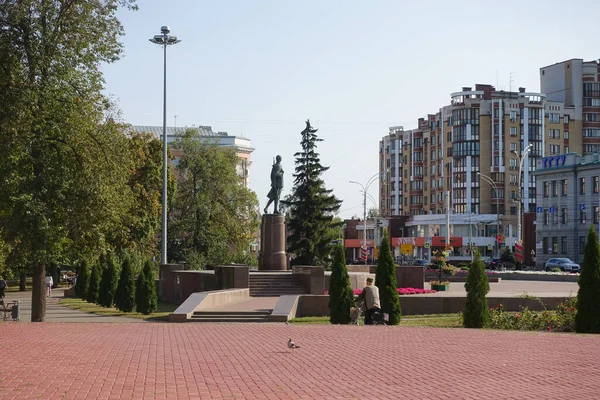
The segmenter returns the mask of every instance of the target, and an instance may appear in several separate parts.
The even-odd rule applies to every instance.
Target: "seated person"
[[[361,293],[356,300],[357,303],[363,301],[365,302],[365,325],[373,324],[373,312],[380,309],[380,303],[379,288],[373,285],[373,279],[369,277],[366,281],[366,285],[363,289]]]

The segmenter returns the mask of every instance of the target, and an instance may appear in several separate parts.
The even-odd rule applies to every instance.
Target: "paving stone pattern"
[[[0,323],[0,399],[17,399],[596,399],[600,390],[600,337],[589,335],[476,330],[397,327],[263,324],[71,323],[21,323]],[[287,349],[286,342],[291,337],[302,348],[295,350]]]

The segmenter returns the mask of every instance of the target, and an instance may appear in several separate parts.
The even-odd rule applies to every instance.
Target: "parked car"
[[[560,271],[565,272],[580,272],[581,270],[580,265],[575,263],[571,260],[567,258],[552,258],[547,261],[545,265],[545,271],[549,272],[550,271],[556,268],[560,269]]]
[[[485,267],[491,270],[501,270],[505,268],[504,262],[500,259],[496,259],[498,258],[488,261],[490,262]]]
[[[431,264],[430,260],[424,259],[420,259],[422,260],[418,260],[415,265],[423,266],[425,268],[431,265]]]

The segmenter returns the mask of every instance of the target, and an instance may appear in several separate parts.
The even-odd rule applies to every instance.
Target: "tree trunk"
[[[20,274],[19,291],[26,291],[26,278],[27,276],[25,272],[23,272]]]
[[[39,264],[35,263],[33,267],[32,297],[31,322],[45,322],[46,301],[45,278],[45,264],[41,263]]]

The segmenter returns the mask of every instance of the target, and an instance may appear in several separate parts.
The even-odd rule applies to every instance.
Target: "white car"
[[[556,268],[563,272],[580,272],[581,270],[580,265],[575,263],[571,260],[567,258],[552,258],[547,261],[545,265],[545,271],[549,272]]]

